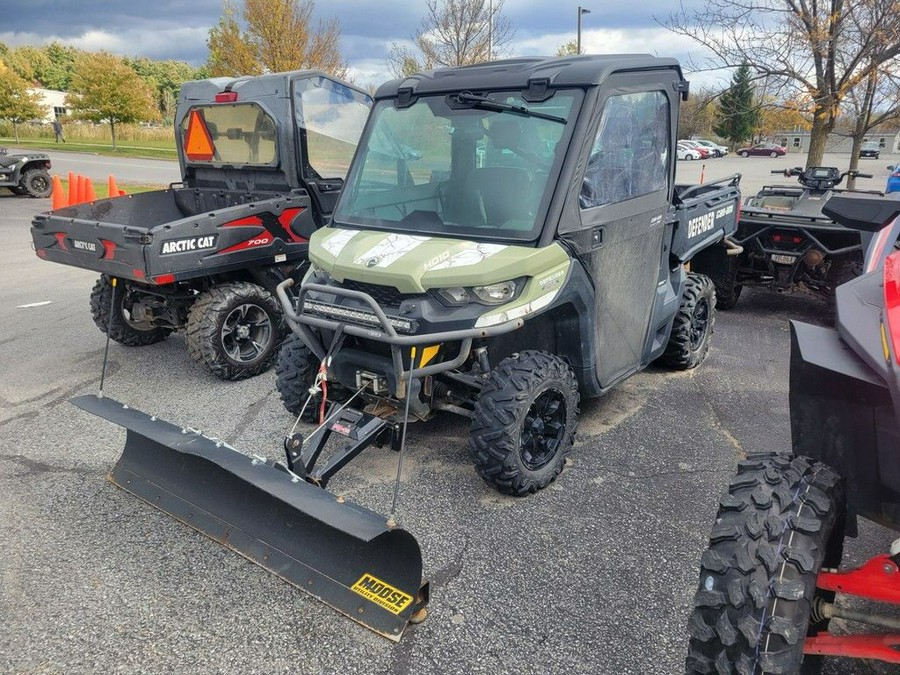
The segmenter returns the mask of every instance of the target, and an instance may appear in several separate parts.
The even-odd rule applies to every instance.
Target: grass
[[[173,126],[144,127],[134,124],[122,124],[116,126],[116,150],[112,150],[112,137],[109,125],[72,122],[63,124],[66,143],[57,143],[49,125],[19,125],[17,141],[12,125],[6,122],[0,122],[0,146],[11,145],[38,150],[58,152],[85,152],[104,156],[167,159],[177,159]]]
[[[117,187],[128,194],[133,194],[165,189],[168,185],[147,185],[121,184],[117,183]],[[94,186],[97,199],[103,199],[107,197],[107,182],[96,182]],[[68,194],[68,179],[60,177],[64,194]]]
[[[101,156],[164,159],[173,160],[177,159],[177,155],[173,140],[169,142],[149,139],[145,140],[117,142],[117,149],[113,151],[111,142],[90,139],[82,140],[76,138],[66,139],[66,143],[55,143],[53,139],[41,138],[21,138],[17,143],[14,138],[0,136],[0,147],[8,145],[29,148],[36,150],[58,152],[83,152],[96,154]],[[141,145],[132,145],[137,142]]]

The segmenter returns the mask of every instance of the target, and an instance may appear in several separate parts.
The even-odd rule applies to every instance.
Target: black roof
[[[615,72],[666,69],[674,69],[683,80],[680,64],[674,58],[661,58],[646,54],[605,54],[558,57],[525,57],[443,69],[425,72],[387,82],[380,86],[375,95],[376,99],[396,97],[400,89],[411,89],[413,95],[459,91],[464,89],[485,90],[508,89],[526,89],[532,80],[547,80],[551,88],[597,86]]]

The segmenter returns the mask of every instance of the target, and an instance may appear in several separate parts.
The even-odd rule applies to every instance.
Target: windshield
[[[567,123],[581,95],[580,91],[561,91],[547,101],[536,103],[526,102],[519,93],[501,92],[422,97],[409,107],[397,108],[391,100],[378,102],[334,216],[336,222],[358,226],[450,236],[527,240],[538,236],[549,196],[547,188],[558,169],[572,125]]]

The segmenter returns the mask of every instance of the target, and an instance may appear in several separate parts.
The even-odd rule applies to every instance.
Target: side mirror
[[[887,168],[888,170],[893,172],[895,169],[896,168],[895,165],[888,165]]]

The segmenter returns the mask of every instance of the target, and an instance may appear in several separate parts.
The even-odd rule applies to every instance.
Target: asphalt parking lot
[[[395,644],[374,635],[238,556],[105,482],[124,442],[124,432],[71,406],[69,397],[97,391],[104,341],[87,312],[92,273],[39,261],[31,251],[28,225],[34,212],[49,209],[49,201],[16,198],[0,194],[0,532],[0,672],[33,673],[139,672],[448,673],[675,673],[683,671],[687,618],[692,604],[698,564],[721,493],[743,452],[790,448],[788,409],[788,319],[829,324],[827,304],[812,298],[746,291],[736,311],[719,314],[710,356],[699,369],[682,374],[651,368],[627,381],[601,400],[583,402],[578,439],[568,468],[550,488],[526,500],[501,497],[477,477],[468,458],[466,421],[450,415],[411,428],[400,495],[399,520],[420,542],[432,591],[429,618]],[[279,403],[272,372],[245,382],[224,383],[191,361],[179,335],[140,350],[112,344],[106,394],[163,418],[204,430],[246,452],[279,458],[282,437],[293,421]],[[397,455],[373,448],[333,481],[331,489],[383,513],[389,508]],[[769,182],[768,170],[803,163],[790,160],[728,158],[707,163],[706,180],[738,170]],[[890,532],[865,523],[860,539],[847,542],[845,563],[857,564],[890,545]],[[827,673],[887,673],[864,663],[832,661]],[[884,157],[873,166],[872,189],[884,186]]]

